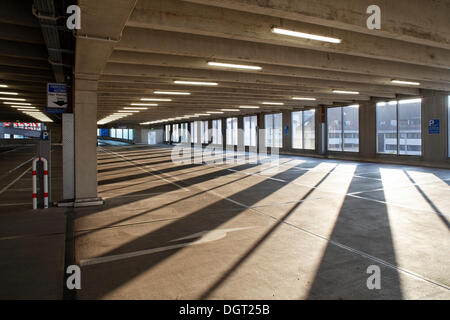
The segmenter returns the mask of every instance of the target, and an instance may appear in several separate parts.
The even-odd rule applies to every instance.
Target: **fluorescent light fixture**
[[[296,100],[312,101],[315,101],[316,99],[316,98],[300,97],[294,97],[291,99]]]
[[[262,67],[257,66],[245,65],[234,64],[226,63],[212,62],[208,62],[208,65],[212,66],[228,68],[244,69],[251,70],[262,70]]]
[[[124,107],[124,110],[148,110],[148,108],[146,107]]]
[[[13,105],[11,105],[11,106],[12,108],[16,108],[29,109],[36,109],[36,107],[30,106]]]
[[[263,105],[284,105],[284,103],[278,102],[262,102]]]
[[[43,113],[39,111],[23,111],[23,113],[28,115],[42,122],[54,122],[50,118]]]
[[[139,100],[144,101],[155,101],[168,102],[172,101],[172,99],[168,99],[152,98],[142,98]]]
[[[199,116],[211,116],[211,114],[196,114],[197,118]]]
[[[8,88],[8,86],[4,84],[0,84],[0,88]]]
[[[307,39],[320,41],[332,43],[341,43],[341,39],[334,38],[317,35],[306,33],[289,30],[276,27],[272,27],[271,31],[274,33],[279,34],[295,37],[303,38]]]
[[[15,102],[3,102],[3,104],[10,105],[23,105],[30,106],[31,104],[31,103]]]
[[[239,106],[239,108],[244,109],[258,109],[261,107],[257,106],[247,106],[243,105],[245,106]]]
[[[211,114],[222,114],[225,112],[217,111],[209,111],[206,113]]]
[[[420,103],[422,102],[422,99],[420,98],[418,98],[416,99],[399,100],[398,103],[400,104],[405,104]]]
[[[158,104],[154,104],[142,103],[131,103],[131,106],[158,106]]]
[[[177,80],[173,82],[176,84],[193,85],[210,86],[216,86],[219,84],[215,82],[206,82],[188,81],[181,81]]]
[[[236,109],[221,109],[221,111],[230,112],[239,112],[242,110]]]
[[[395,84],[410,85],[419,86],[420,84],[420,82],[407,81],[399,80],[392,80],[391,82]]]
[[[351,91],[337,90],[333,90],[333,93],[340,94],[348,94],[357,95],[360,93],[356,91]]]
[[[16,96],[19,94],[15,92],[0,92],[1,95],[12,95]]]
[[[26,99],[18,98],[10,98],[0,97],[0,100],[13,101],[26,101]]]
[[[36,109],[34,108],[20,108],[15,110],[21,111],[36,112],[40,112]]]
[[[180,92],[164,91],[154,91],[154,94],[169,95],[191,95],[191,93],[187,92]]]
[[[131,110],[123,111],[125,110],[121,110],[117,112],[120,113],[138,113],[141,111],[137,110]]]

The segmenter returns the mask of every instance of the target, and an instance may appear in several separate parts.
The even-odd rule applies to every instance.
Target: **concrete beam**
[[[168,103],[179,103],[186,104],[204,101],[207,102],[217,102],[250,100],[265,101],[278,100],[294,102],[298,102],[301,100],[293,100],[292,97],[297,96],[301,96],[301,92],[290,95],[283,95],[279,93],[275,95],[271,95],[267,94],[263,95],[257,94],[235,94],[223,92],[224,93],[219,93],[206,95],[196,94],[185,98],[177,97],[179,98],[174,98],[172,102],[160,102],[160,104],[165,105]],[[150,94],[128,94],[120,92],[115,93],[111,92],[104,92],[100,91],[98,95],[100,103],[110,102],[118,104],[137,102],[142,102],[139,98],[146,97],[155,97]],[[314,95],[315,98],[325,100],[337,100],[337,95],[319,93]],[[361,101],[370,97],[364,96],[358,95],[357,100]],[[342,99],[341,101],[345,100],[349,101],[354,99]],[[305,94],[306,97],[309,94]]]
[[[0,1],[0,22],[5,23],[24,26],[39,28],[40,27],[37,19],[31,14],[32,10],[31,1]]]
[[[48,56],[47,51],[45,45],[40,45],[24,43],[12,41],[4,40],[0,40],[0,55],[4,56],[21,58],[25,59],[42,60],[48,60]]]
[[[184,0],[188,2],[261,14],[310,23],[394,39],[443,48],[450,49],[450,19],[447,18],[450,11],[450,2],[443,0],[432,1],[410,0],[382,0],[375,3],[371,0],[339,0],[294,1],[274,0],[263,1],[255,0]],[[379,5],[382,12],[382,30],[369,30],[365,24],[369,15],[365,13],[369,6],[375,4]]]
[[[387,77],[394,77],[404,79],[414,79],[435,82],[450,82],[450,75],[448,70],[419,66],[404,63],[380,60],[335,53],[328,53],[307,49],[287,47],[237,40],[163,31],[127,27],[124,31],[122,39],[116,46],[116,50],[150,53],[166,54],[214,59],[221,59],[251,63],[260,63],[285,66],[354,73]]]
[[[87,0],[80,0],[79,5],[81,9],[83,20],[81,29],[77,32],[76,51],[75,72],[78,78],[92,79],[97,80],[114,48],[116,42],[120,40],[124,26],[136,4],[137,0],[116,0],[112,6],[110,1],[104,0],[91,1]],[[99,17],[101,17],[101,23],[99,23]],[[104,15],[106,9],[109,11]]]
[[[8,24],[4,23],[0,23],[0,39],[14,41],[19,42],[23,42],[42,45],[44,42],[41,30],[37,28],[17,25]]]
[[[393,61],[402,62],[434,67],[450,68],[450,48],[445,49],[428,47],[423,45],[370,35],[301,22],[282,19],[274,17],[209,6],[188,3],[178,0],[140,0],[126,25],[134,27],[189,33],[223,38],[265,43],[277,45],[303,48]],[[271,26],[281,26],[287,29],[337,38],[343,41],[339,44],[333,44],[278,35],[271,32]]]
[[[16,75],[21,76],[19,75],[45,80],[52,80],[53,78],[52,74],[48,72],[44,72],[41,70],[26,68],[19,67],[3,66],[0,65],[0,74],[9,74]]]
[[[152,78],[132,76],[104,75],[101,78],[101,83],[106,84],[123,85],[144,84],[150,87],[155,85],[155,89],[162,90],[174,90],[197,91],[202,88],[206,92],[213,88],[201,87],[197,86],[194,88],[191,86],[186,86],[174,85],[171,78]],[[330,90],[325,88],[319,88],[273,84],[261,83],[239,82],[221,82],[219,88],[214,88],[220,90],[221,88],[225,89],[260,90],[264,92],[268,90],[284,92],[286,94],[296,93],[296,95],[306,94],[310,95],[319,94],[330,94]],[[395,98],[397,93],[376,93],[380,96],[387,98]],[[339,99],[345,96],[342,95],[335,95]],[[361,96],[366,95],[363,92]]]
[[[16,58],[12,57],[0,56],[0,65],[7,66],[19,67],[43,70],[50,72],[51,68],[49,63],[45,63],[45,61],[39,60],[35,60]]]
[[[376,95],[386,93],[393,93],[409,95],[419,95],[419,89],[390,86],[375,85],[355,83],[313,79],[300,78],[244,73],[222,71],[202,70],[178,68],[160,67],[151,67],[147,66],[126,64],[108,63],[104,70],[103,74],[108,75],[116,75],[150,77],[169,78],[175,80],[219,81],[220,82],[262,83],[317,88],[328,88],[331,94],[331,89],[352,90],[356,90],[365,93]]]
[[[310,88],[302,87],[294,87],[275,85],[244,83],[222,83],[220,87],[183,86],[182,90],[191,92],[197,96],[207,96],[219,94],[228,94],[238,96],[244,95],[271,96],[288,96],[309,95],[314,94],[318,96],[332,96],[330,95]],[[127,77],[123,79],[119,76],[103,76],[99,86],[100,92],[126,92],[130,93],[135,92],[141,94],[152,94],[156,90],[180,90],[180,87],[169,83],[161,83],[160,79],[146,79],[140,82],[133,82],[133,79],[137,81],[141,78],[133,77]],[[390,96],[395,97],[395,93]]]
[[[362,74],[307,68],[303,68],[263,64],[257,64],[263,69],[259,71],[248,71],[249,73],[297,77],[338,81],[355,82],[360,83],[386,85],[392,85],[391,81],[392,77],[373,76],[368,74]],[[209,70],[222,70],[239,72],[236,69],[212,67],[207,64],[211,59],[205,58],[147,53],[122,51],[116,49],[108,60],[111,62],[129,64],[139,64],[162,67],[166,66],[182,68],[189,68]],[[436,82],[422,81],[418,88],[450,91],[450,82]],[[240,64],[236,61],[220,60],[221,62],[234,63]]]

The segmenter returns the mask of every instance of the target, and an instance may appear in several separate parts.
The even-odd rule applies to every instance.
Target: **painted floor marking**
[[[240,228],[219,229],[213,230],[209,230],[190,235],[182,238],[171,240],[170,242],[192,239],[198,238],[198,240],[191,242],[172,245],[162,247],[143,250],[122,254],[80,260],[80,265],[83,266],[92,265],[126,259],[139,256],[147,255],[160,252],[191,246],[203,244],[220,240],[226,237],[228,233],[233,232],[246,230],[255,228],[257,227],[242,227]]]
[[[135,166],[136,167],[145,172],[160,178],[161,179],[182,189],[186,191],[190,191],[190,190],[174,182],[168,180],[158,174],[152,173],[154,172],[149,171],[142,167],[138,166],[132,162],[140,163],[138,161],[128,160],[126,157],[114,152],[105,151],[105,152],[110,153],[116,156],[116,157],[124,159],[125,161],[129,162]],[[100,149],[104,150],[103,148]],[[148,166],[146,165],[145,165],[146,167]]]
[[[10,183],[2,189],[0,191],[0,195],[4,193],[6,191],[12,186],[26,174],[31,170],[31,167],[26,170]]]

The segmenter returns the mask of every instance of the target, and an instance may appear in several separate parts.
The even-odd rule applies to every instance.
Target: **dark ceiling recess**
[[[0,84],[5,84],[9,87],[3,91],[17,92],[21,98],[25,98],[31,104],[44,112],[46,104],[46,83],[51,82],[67,83],[71,87],[73,73],[75,40],[72,31],[67,29],[66,24],[67,17],[66,8],[78,2],[74,0],[22,0],[20,1],[0,1]],[[34,121],[36,120],[0,102],[0,121]],[[59,121],[60,116],[56,115],[47,115],[55,121]]]

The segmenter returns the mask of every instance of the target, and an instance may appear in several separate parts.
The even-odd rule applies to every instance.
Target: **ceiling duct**
[[[59,31],[61,29],[58,25],[58,20],[65,18],[65,16],[57,16],[55,7],[54,0],[34,0],[33,13],[39,20],[44,40],[48,49],[49,61],[52,67],[56,82],[61,83],[65,82],[65,78],[63,56],[63,52],[66,51],[61,48],[60,36]]]

